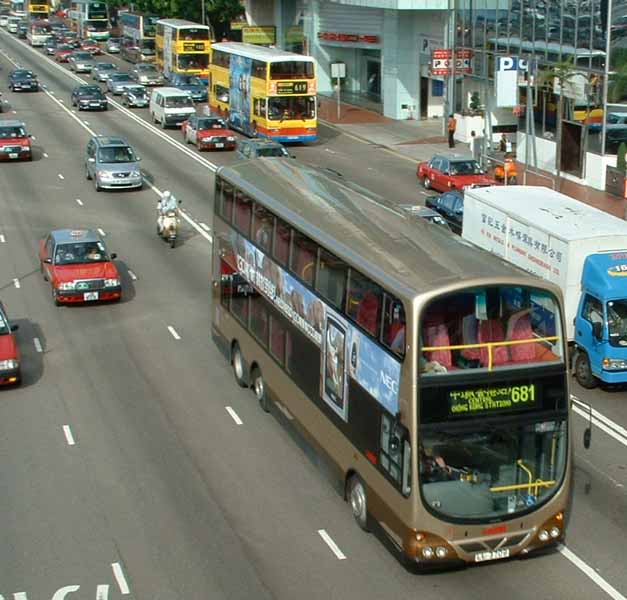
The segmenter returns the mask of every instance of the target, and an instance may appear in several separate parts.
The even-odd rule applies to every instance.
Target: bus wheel
[[[231,356],[231,362],[235,379],[239,386],[246,387],[245,375],[244,371],[245,371],[243,358],[238,344],[236,341],[233,345]]]
[[[592,373],[588,356],[583,352],[579,351],[575,359],[575,365],[574,369],[577,382],[586,389],[593,389],[598,385],[598,381]]]
[[[259,368],[255,367],[251,376],[252,382],[252,389],[262,409],[269,414],[270,411],[270,403],[266,393],[265,382]]]
[[[365,488],[361,479],[358,475],[353,475],[349,481],[348,487],[349,489],[349,499],[353,515],[359,527],[363,530],[367,532],[368,528],[367,497]]]

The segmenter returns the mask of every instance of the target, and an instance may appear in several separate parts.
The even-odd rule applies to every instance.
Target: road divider
[[[18,278],[14,278],[13,281],[15,288],[19,289],[21,286],[20,282]]]
[[[172,336],[175,340],[180,340],[181,338],[180,336],[174,328],[173,326],[168,326],[168,330]]]
[[[33,340],[34,346],[36,350],[36,352],[41,353],[43,352],[43,348],[40,340],[38,337],[34,337]]]
[[[318,529],[318,533],[339,560],[344,560],[347,558],[335,542],[327,532],[323,529],[319,530]]]
[[[66,438],[67,444],[70,446],[74,446],[75,442],[71,429],[69,425],[64,425],[63,427],[63,431]]]
[[[238,426],[239,425],[243,425],[243,421],[241,419],[232,407],[228,406],[225,407],[226,410]]]
[[[84,204],[81,199],[76,199],[76,203],[80,206],[84,206]]]
[[[130,589],[127,582],[122,568],[120,563],[116,562],[111,565],[115,579],[122,595],[126,595],[130,594]]]

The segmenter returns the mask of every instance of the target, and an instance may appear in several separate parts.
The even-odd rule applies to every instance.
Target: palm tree
[[[556,138],[556,159],[555,163],[558,182],[561,175],[561,158],[562,136],[563,128],[565,88],[575,77],[581,75],[580,71],[575,70],[572,60],[567,60],[555,63],[541,72],[539,79],[540,85],[545,87],[548,90],[559,86],[559,97],[557,109]]]

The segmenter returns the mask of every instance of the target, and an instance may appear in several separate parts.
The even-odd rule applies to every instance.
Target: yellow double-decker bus
[[[27,15],[30,21],[45,20],[49,19],[50,13],[50,0],[27,0]]]
[[[209,59],[211,44],[210,27],[189,21],[180,19],[164,19],[157,21],[155,42],[156,64],[169,79],[172,74],[182,74],[195,75],[206,81],[209,74]]]
[[[313,58],[277,49],[236,42],[213,43],[210,73],[210,84],[209,103],[213,109],[227,116],[232,127],[250,136],[261,136],[284,142],[311,141],[317,139],[317,116],[315,63]]]

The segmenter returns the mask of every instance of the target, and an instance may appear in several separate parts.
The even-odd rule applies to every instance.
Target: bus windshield
[[[95,21],[91,21],[87,22],[87,29],[93,31],[106,31],[108,28],[108,23],[107,21],[103,21],[93,20]]]
[[[209,58],[208,54],[178,54],[178,67],[181,69],[204,69],[208,68]]]
[[[465,290],[439,298],[429,304],[423,314],[420,336],[420,368],[422,377],[451,375],[463,370],[496,370],[526,367],[531,364],[559,363],[563,361],[560,318],[558,304],[552,295],[542,290],[512,286],[497,286]]]

